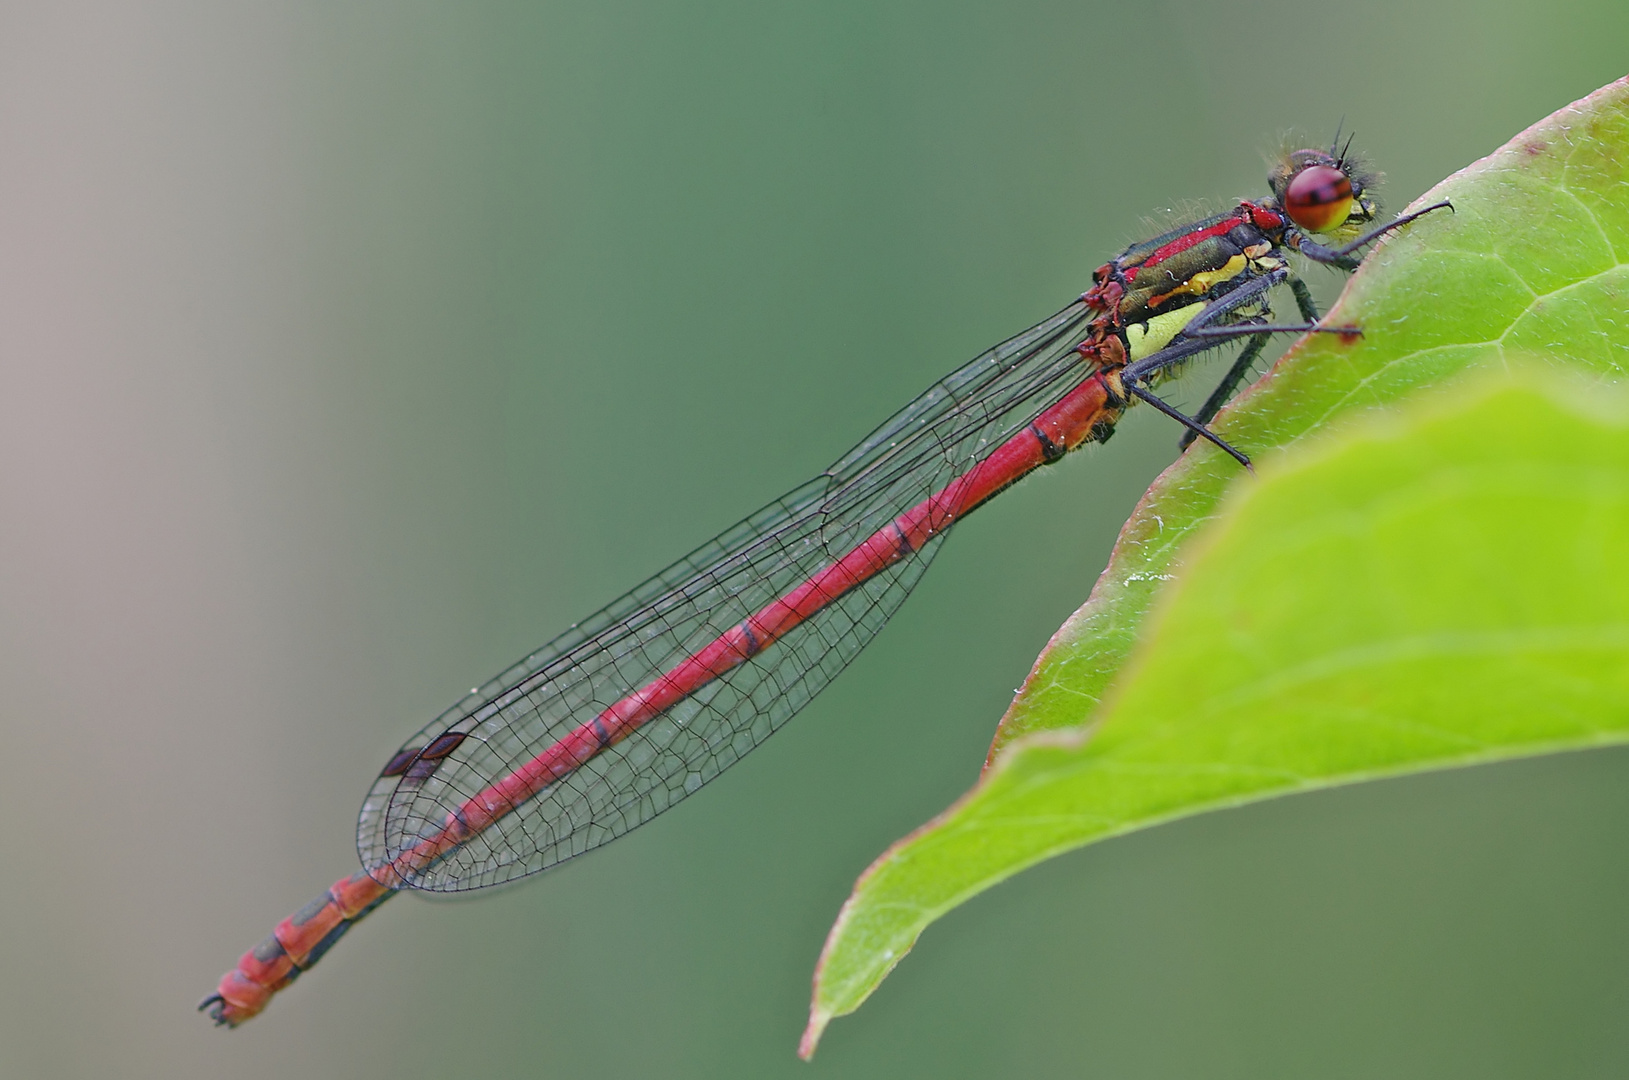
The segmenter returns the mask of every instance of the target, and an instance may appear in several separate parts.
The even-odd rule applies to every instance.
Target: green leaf
[[[1492,155],[1461,171],[1416,200],[1414,208],[1448,198],[1456,210],[1426,217],[1367,257],[1327,317],[1332,324],[1362,326],[1364,337],[1353,344],[1325,334],[1305,339],[1218,419],[1218,430],[1261,462],[1347,415],[1384,407],[1466,369],[1504,366],[1512,356],[1541,355],[1613,376],[1629,368],[1629,109],[1629,80],[1625,78],[1536,124]],[[1228,485],[1243,480],[1231,460],[1207,446],[1171,467],[1153,486],[1123,531],[1109,566],[1088,600],[1051,642],[998,729],[991,756],[1015,738],[1034,731],[1078,726],[1087,720],[1126,658],[1159,585],[1171,576],[1180,545],[1210,516]]]
[[[1305,440],[1474,368],[1504,369],[1528,357],[1534,386],[1561,379],[1559,368],[1616,376],[1629,364],[1629,83],[1622,80],[1554,115],[1426,194],[1416,205],[1450,198],[1457,212],[1426,217],[1368,257],[1328,319],[1364,328],[1355,343],[1328,334],[1304,341],[1221,418],[1218,427],[1258,461],[1259,483],[1209,447],[1185,455],[1145,496],[1091,597],[1051,641],[998,731],[988,776],[961,802],[883,855],[859,881],[826,942],[801,1053],[808,1057],[829,1018],[854,1010],[937,916],[1028,865],[1098,839],[1220,806],[1373,776],[1618,740],[1629,723],[1629,597],[1613,578],[1629,554],[1629,447],[1621,420],[1581,411],[1535,389],[1499,391],[1468,412],[1355,435],[1308,460]],[[1183,579],[1125,678],[1118,678],[1162,583],[1179,575]],[[1600,392],[1566,381],[1574,398]]]

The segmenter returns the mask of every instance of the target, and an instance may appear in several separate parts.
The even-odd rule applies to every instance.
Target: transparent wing
[[[468,801],[575,737],[605,711],[676,675],[681,665],[968,470],[1075,386],[1087,375],[1075,350],[1093,313],[1078,302],[971,361],[929,388],[826,471],[705,544],[476,690],[409,739],[368,794],[358,821],[358,850],[368,870],[401,864],[401,856],[446,827]],[[918,550],[849,590],[746,662],[695,687],[681,699],[437,855],[403,876],[410,887],[446,893],[480,888],[536,873],[624,834],[690,794],[750,751],[805,705],[865,647],[907,596],[944,540],[941,531]]]

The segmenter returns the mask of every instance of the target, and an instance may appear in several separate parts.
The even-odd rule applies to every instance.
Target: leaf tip
[[[819,1040],[832,1016],[830,1012],[821,1008],[817,1005],[811,1004],[809,1020],[800,1040],[797,1053],[800,1060],[811,1061]]]

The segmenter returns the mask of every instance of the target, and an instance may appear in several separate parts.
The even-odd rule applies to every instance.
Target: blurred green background
[[[246,1029],[219,1033],[190,1010],[245,947],[355,864],[351,822],[368,781],[400,740],[469,687],[830,461],[938,375],[1080,293],[1093,266],[1175,210],[1262,192],[1263,155],[1293,129],[1324,140],[1341,120],[1386,173],[1393,207],[1629,66],[1629,12],[1619,0],[1477,3],[1028,3],[0,4],[0,854],[0,1074],[22,1077],[285,1077],[1620,1076],[1629,1069],[1628,752],[1576,755],[1357,788],[1204,817],[1093,847],[1020,877],[940,922],[863,1011],[831,1028],[812,1067],[793,1059],[813,965],[831,918],[869,860],[972,783],[995,723],[1046,638],[1086,594],[1129,507],[1173,454],[1178,431],[1157,415],[1133,413],[1116,439],[1028,482],[962,528],[894,626],[796,723],[699,797],[605,851],[485,900],[392,903]]]

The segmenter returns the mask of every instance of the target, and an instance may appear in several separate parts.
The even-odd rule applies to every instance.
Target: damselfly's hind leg
[[[1211,442],[1231,456],[1247,469],[1253,470],[1250,460],[1246,455],[1213,433],[1202,423],[1176,409],[1144,387],[1134,382],[1123,381],[1126,391],[1137,398],[1148,403],[1166,415],[1176,420],[1188,429],[1189,438],[1201,437]]]
[[[1167,347],[1131,363],[1122,370],[1121,379],[1127,393],[1152,405],[1188,429],[1189,438],[1204,438],[1229,454],[1247,468],[1251,467],[1248,457],[1219,437],[1206,426],[1209,416],[1203,420],[1188,416],[1151,392],[1144,384],[1146,380],[1224,339],[1247,335],[1262,341],[1273,332],[1301,332],[1324,329],[1316,325],[1316,308],[1304,286],[1297,293],[1298,304],[1309,319],[1309,324],[1282,326],[1266,323],[1262,317],[1230,325],[1216,326],[1215,321],[1256,302],[1274,286],[1297,280],[1283,267],[1254,279],[1206,305]],[[1260,351],[1262,345],[1251,343],[1240,356],[1245,369]]]
[[[1270,334],[1263,332],[1253,336],[1193,418],[1200,425],[1207,428],[1223,406],[1233,397],[1270,339]],[[1299,311],[1310,326],[1320,323],[1321,315],[1308,287],[1301,277],[1291,275],[1287,282],[1295,298]],[[1179,451],[1185,451],[1199,435],[1188,428],[1179,441]]]
[[[1226,374],[1193,417],[1196,424],[1205,430],[1221,409],[1234,395],[1239,385],[1250,370],[1270,339],[1270,334],[1262,333],[1250,339]],[[1185,451],[1199,435],[1193,428],[1187,428],[1179,441],[1179,451]]]

